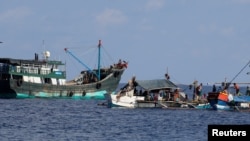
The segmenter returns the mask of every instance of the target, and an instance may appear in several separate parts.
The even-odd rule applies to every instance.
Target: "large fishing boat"
[[[0,98],[37,98],[35,97],[44,98],[63,98],[86,99],[104,99],[104,94],[109,93],[115,91],[128,64],[126,61],[120,61],[108,67],[100,67],[100,62],[101,40],[99,40],[98,49],[98,68],[92,69],[86,66],[88,69],[81,72],[79,76],[72,80],[68,81],[66,79],[66,71],[65,64],[61,61],[50,60],[50,52],[46,51],[42,54],[44,55],[43,59],[39,59],[38,54],[35,53],[34,59],[24,59],[4,58],[0,58]],[[76,59],[78,58],[71,52],[65,47],[65,51]],[[79,62],[83,63],[78,59]]]

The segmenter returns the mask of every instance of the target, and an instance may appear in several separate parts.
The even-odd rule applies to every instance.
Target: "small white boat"
[[[121,91],[120,91],[116,94],[111,94],[112,104],[114,106],[129,107],[133,108],[136,107],[136,103],[139,99],[139,101],[144,101],[145,99],[145,97],[143,96],[136,96],[134,95],[134,91],[133,89],[129,91],[124,92],[126,93],[121,93]]]

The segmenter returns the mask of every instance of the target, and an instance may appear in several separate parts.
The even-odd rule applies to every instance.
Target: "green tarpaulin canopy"
[[[140,87],[141,87],[146,90],[150,91],[151,90],[168,88],[173,89],[178,89],[177,85],[176,85],[172,82],[170,80],[162,79],[157,79],[153,80],[136,80],[136,81]]]

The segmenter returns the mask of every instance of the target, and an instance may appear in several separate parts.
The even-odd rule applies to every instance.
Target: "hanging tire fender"
[[[85,89],[82,93],[83,98],[86,94]]]
[[[69,95],[71,98],[74,94],[72,91],[70,91]]]
[[[96,89],[100,89],[101,87],[101,83],[97,83],[96,85]]]
[[[22,84],[22,79],[18,79],[17,81],[17,85],[19,88]]]
[[[118,77],[119,73],[118,71],[115,71],[113,75],[115,76],[113,77]]]

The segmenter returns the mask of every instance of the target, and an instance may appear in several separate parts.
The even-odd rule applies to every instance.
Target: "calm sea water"
[[[106,101],[96,100],[84,100],[62,99],[0,99],[1,108],[0,109],[0,133],[1,141],[89,141],[120,141],[124,140],[135,141],[150,141],[154,140],[161,141],[161,140],[168,141],[207,141],[207,129],[209,124],[250,124],[250,112],[235,112],[219,111],[203,110],[159,109],[161,108],[149,109],[145,108],[139,109],[113,108],[108,108],[105,106],[100,106],[99,104]]]

